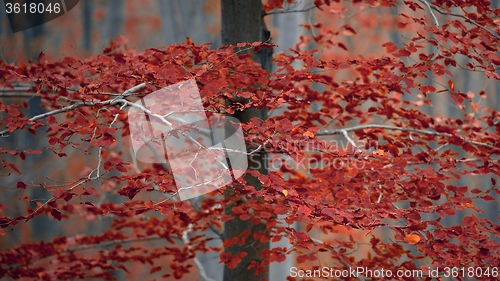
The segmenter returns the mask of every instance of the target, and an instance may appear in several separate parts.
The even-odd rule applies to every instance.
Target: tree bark
[[[266,27],[263,17],[264,13],[262,6],[261,0],[221,0],[221,10],[222,44],[227,45],[231,44],[235,45],[242,42],[262,42],[267,41],[270,37],[270,33]],[[248,281],[268,279],[268,268],[263,272],[256,272],[255,268],[251,269],[247,269],[248,265],[253,261],[261,262],[262,258],[259,255],[264,249],[269,248],[269,243],[263,243],[255,240],[251,234],[244,245],[237,244],[225,249],[225,252],[234,255],[244,250],[247,254],[235,269],[231,269],[226,266],[224,268],[224,281]],[[224,238],[236,237],[246,230],[250,230],[252,233],[259,232],[268,232],[265,223],[261,223],[257,225],[252,225],[250,220],[243,221],[236,217],[232,220],[228,221],[224,224]],[[251,118],[256,117],[263,119],[267,118],[267,110],[252,108],[237,112],[231,116],[246,124]],[[261,174],[267,174],[266,156],[264,152],[249,156],[249,165],[248,169],[258,170]],[[269,72],[271,71],[271,65],[272,49],[262,49],[261,51],[252,53],[253,60],[261,64],[262,68]],[[248,175],[244,178],[248,184],[253,186],[257,189],[261,189],[262,187],[258,179],[252,176]],[[234,205],[230,204],[225,208],[225,213],[231,215]],[[226,198],[234,196],[234,192],[228,188],[225,194]]]

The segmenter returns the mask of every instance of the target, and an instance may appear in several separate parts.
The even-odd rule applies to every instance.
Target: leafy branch
[[[424,0],[419,0],[420,2],[425,4],[429,7],[441,14],[450,16],[457,17],[464,19],[466,21],[489,33],[498,40],[500,40],[500,36],[498,36],[495,32],[488,29],[482,25],[471,19],[470,18],[460,14],[452,13],[448,12],[436,5],[428,2]],[[435,20],[437,24],[438,27],[439,25],[437,22],[437,18],[433,15]]]

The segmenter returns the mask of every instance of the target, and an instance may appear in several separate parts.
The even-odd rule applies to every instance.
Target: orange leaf
[[[409,234],[404,237],[404,241],[409,244],[415,245],[416,244],[421,240],[420,236],[416,234]]]
[[[311,131],[307,131],[303,133],[303,136],[306,136],[312,138],[316,135],[313,134],[315,133]]]

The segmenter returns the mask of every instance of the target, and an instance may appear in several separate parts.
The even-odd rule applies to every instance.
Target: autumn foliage
[[[304,26],[312,35],[301,38],[294,49],[274,55],[275,71],[268,73],[241,51],[275,47],[269,42],[251,42],[211,49],[208,44],[196,45],[189,38],[186,43],[137,51],[127,48],[121,36],[99,55],[85,59],[67,57],[58,61],[47,60],[43,53],[33,62],[17,65],[0,62],[0,87],[13,90],[21,86],[40,96],[45,112],[34,116],[25,114],[29,104],[22,99],[1,100],[0,106],[3,143],[22,131],[44,136],[43,150],[1,146],[1,175],[12,183],[1,187],[18,190],[15,196],[0,203],[0,241],[7,241],[12,231],[43,215],[64,224],[90,225],[101,220],[110,221],[105,231],[87,235],[84,228],[73,236],[57,237],[50,241],[26,241],[13,245],[2,244],[0,255],[0,277],[64,280],[91,278],[114,279],[113,272],[122,270],[132,275],[130,264],[141,263],[152,278],[181,278],[198,270],[191,262],[196,253],[222,250],[205,245],[211,239],[202,234],[207,229],[222,229],[223,223],[236,217],[258,223],[265,221],[268,233],[243,233],[237,237],[222,237],[222,248],[244,243],[250,235],[262,242],[288,239],[292,248],[272,248],[261,253],[263,259],[248,265],[257,270],[295,253],[297,266],[322,267],[319,256],[328,258],[327,266],[339,269],[358,266],[389,269],[421,269],[425,272],[436,267],[500,267],[498,214],[491,215],[489,207],[495,206],[500,190],[496,182],[500,174],[500,112],[494,106],[498,93],[487,89],[470,90],[458,86],[457,73],[469,72],[498,85],[500,13],[490,1],[404,1],[389,27],[401,32],[400,43],[378,34],[370,50],[363,49],[364,40],[373,28],[370,18],[387,15],[397,2],[388,0],[340,1],[317,0],[318,18],[326,17],[325,21]],[[138,165],[130,154],[128,104],[163,87],[195,77],[206,112],[231,114],[246,108],[268,108],[271,116],[264,120],[255,118],[242,126],[251,153],[268,152],[270,173],[266,176],[250,171],[264,186],[259,191],[242,179],[209,194],[198,203],[168,200],[176,191],[172,174],[160,164]],[[28,158],[42,153],[60,165],[77,165],[80,175],[52,185],[50,180],[33,182],[22,178],[31,171],[22,164]],[[234,268],[246,254],[243,249],[238,255],[221,254],[220,261]],[[263,4],[267,12],[279,11],[292,1],[269,0]],[[29,189],[45,189],[51,197],[41,199],[30,195]],[[226,199],[222,195],[225,189],[234,189],[236,196]],[[234,216],[224,215],[224,207],[232,203]],[[135,92],[125,92],[143,83]],[[477,280],[493,280],[490,275]],[[248,103],[240,103],[241,98],[249,99]],[[460,221],[448,220],[460,215]],[[77,161],[89,156],[90,161]],[[297,221],[299,229],[291,227]]]

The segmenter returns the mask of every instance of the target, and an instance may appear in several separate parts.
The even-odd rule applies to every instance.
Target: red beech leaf
[[[151,268],[150,273],[151,274],[161,271],[161,266],[158,266]]]
[[[6,110],[6,112],[10,115],[14,117],[16,117],[20,116],[20,113],[18,109],[16,108],[11,107],[7,107]]]
[[[301,231],[299,231],[295,233],[295,237],[300,241],[308,241],[310,239],[308,235],[305,233]]]
[[[65,191],[65,190],[61,188],[57,188],[55,191],[54,189],[53,196],[54,197],[58,199],[62,197]]]
[[[485,196],[480,196],[480,198],[486,201],[494,201],[496,200],[495,197],[494,197],[490,195],[483,195]]]
[[[56,209],[52,209],[51,214],[53,217],[59,221],[61,220],[62,216],[61,212],[60,212]]]
[[[386,52],[389,53],[394,53],[397,49],[398,51],[398,48],[396,44],[392,42],[387,42],[385,43],[381,46],[386,48]]]
[[[186,213],[182,212],[178,212],[179,217],[181,220],[182,221],[186,223],[190,223],[190,219],[188,215]]]

